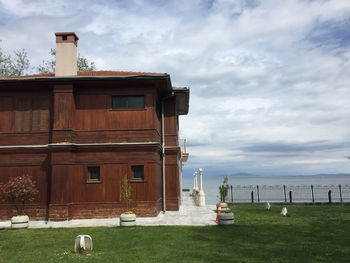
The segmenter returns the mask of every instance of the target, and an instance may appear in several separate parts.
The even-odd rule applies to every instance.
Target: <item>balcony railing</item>
[[[186,150],[186,139],[179,139],[179,144],[181,148],[181,153],[182,157],[181,160],[182,162],[186,162],[188,159],[189,154]]]

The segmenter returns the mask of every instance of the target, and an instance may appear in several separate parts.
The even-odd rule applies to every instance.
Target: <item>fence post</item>
[[[332,203],[332,199],[331,196],[332,191],[330,190],[329,189],[328,194],[329,203]]]
[[[233,186],[231,184],[231,201],[233,204]]]
[[[339,183],[339,190],[340,198],[340,202],[343,202],[342,195],[341,183],[340,185]]]
[[[314,204],[315,201],[314,196],[313,185],[311,184],[312,197],[312,201]]]
[[[254,193],[255,192],[251,191],[251,203],[254,203]]]
[[[286,193],[286,187],[287,186],[283,185],[284,193],[285,204],[287,202]]]
[[[289,195],[290,203],[292,203],[292,191],[289,191]]]
[[[257,192],[258,202],[260,202],[259,188],[258,184],[257,186]]]

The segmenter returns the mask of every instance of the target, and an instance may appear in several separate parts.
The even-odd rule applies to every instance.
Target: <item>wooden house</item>
[[[182,153],[178,141],[179,115],[188,114],[189,100],[189,88],[173,88],[169,74],[107,71],[77,72],[77,48],[78,38],[75,33],[67,33],[56,33],[56,72],[51,74],[33,75],[16,77],[0,78],[0,183],[7,182],[9,177],[26,174],[32,176],[40,192],[35,200],[27,205],[25,210],[31,219],[56,221],[83,218],[99,218],[116,217],[126,210],[126,205],[121,198],[121,182],[126,175],[132,190],[131,209],[139,216],[155,216],[161,211],[178,210],[180,202],[180,186],[182,162]],[[0,220],[8,219],[15,214],[12,204],[0,200]]]

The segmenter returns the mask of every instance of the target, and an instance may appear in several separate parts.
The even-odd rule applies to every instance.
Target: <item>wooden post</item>
[[[260,202],[259,188],[258,184],[257,186],[257,192],[258,202]]]
[[[284,193],[285,204],[287,202],[286,193],[286,187],[287,186],[283,185]]]
[[[330,190],[329,189],[328,194],[329,203],[332,203],[332,199],[331,196],[332,191]]]
[[[289,191],[289,195],[290,203],[292,203],[292,191]]]
[[[311,184],[312,200],[313,204],[315,201],[314,196],[313,185]]]
[[[343,202],[342,195],[341,183],[340,185],[339,183],[339,190],[340,198],[340,202]]]
[[[255,192],[251,191],[251,203],[254,203],[254,193]]]
[[[233,204],[233,186],[231,184],[231,201]]]

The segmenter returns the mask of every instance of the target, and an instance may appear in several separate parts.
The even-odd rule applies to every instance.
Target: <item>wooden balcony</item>
[[[189,154],[186,150],[186,139],[179,139],[179,143],[181,148],[181,162],[187,162],[189,155]]]

